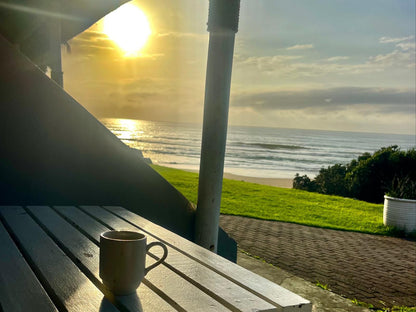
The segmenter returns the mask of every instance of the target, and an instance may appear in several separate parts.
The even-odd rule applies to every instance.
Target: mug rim
[[[121,241],[125,242],[132,241],[136,241],[141,240],[146,238],[146,237],[143,233],[134,231],[124,230],[110,230],[104,232],[100,234],[100,237],[106,240],[115,241]]]

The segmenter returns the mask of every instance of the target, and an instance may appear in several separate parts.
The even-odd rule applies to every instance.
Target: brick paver
[[[383,303],[387,306],[416,306],[416,242],[398,238],[318,228],[282,222],[268,221],[236,216],[220,215],[220,226],[232,237],[236,240],[240,248],[253,255],[258,256],[270,263],[313,283],[319,282],[323,284],[327,284],[332,291],[348,298],[372,304],[377,307],[383,307]]]

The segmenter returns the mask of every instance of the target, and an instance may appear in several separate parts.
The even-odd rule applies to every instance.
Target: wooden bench
[[[299,296],[159,226],[121,207],[82,206],[78,207],[70,206],[0,206],[1,223],[0,228],[0,311],[170,311],[311,311],[311,303]],[[150,271],[134,295],[115,297],[104,288],[99,277],[99,235],[108,229],[144,231],[148,237],[148,242],[161,241],[167,245],[169,252],[165,263]],[[158,248],[153,248],[148,261],[153,261],[152,257],[160,256]]]

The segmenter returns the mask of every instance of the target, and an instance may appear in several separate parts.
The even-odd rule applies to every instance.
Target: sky
[[[229,124],[270,127],[416,134],[415,78],[416,66],[415,62],[416,10],[414,0],[241,0],[239,29],[235,41],[229,116]],[[205,78],[209,37],[206,27],[208,15],[208,0],[175,0],[163,1],[133,0],[148,18],[152,32],[146,44],[137,57],[128,57],[103,33],[101,21],[68,42],[72,51],[63,50],[64,88],[95,116],[134,119],[201,123],[203,118]]]

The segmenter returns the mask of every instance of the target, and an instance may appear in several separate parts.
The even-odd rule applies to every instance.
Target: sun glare
[[[149,22],[142,10],[132,3],[127,3],[109,14],[104,18],[103,25],[103,31],[111,40],[115,42],[120,49],[124,52],[126,57],[134,57],[139,55],[139,51],[145,46],[148,38],[151,34],[151,30]]]

